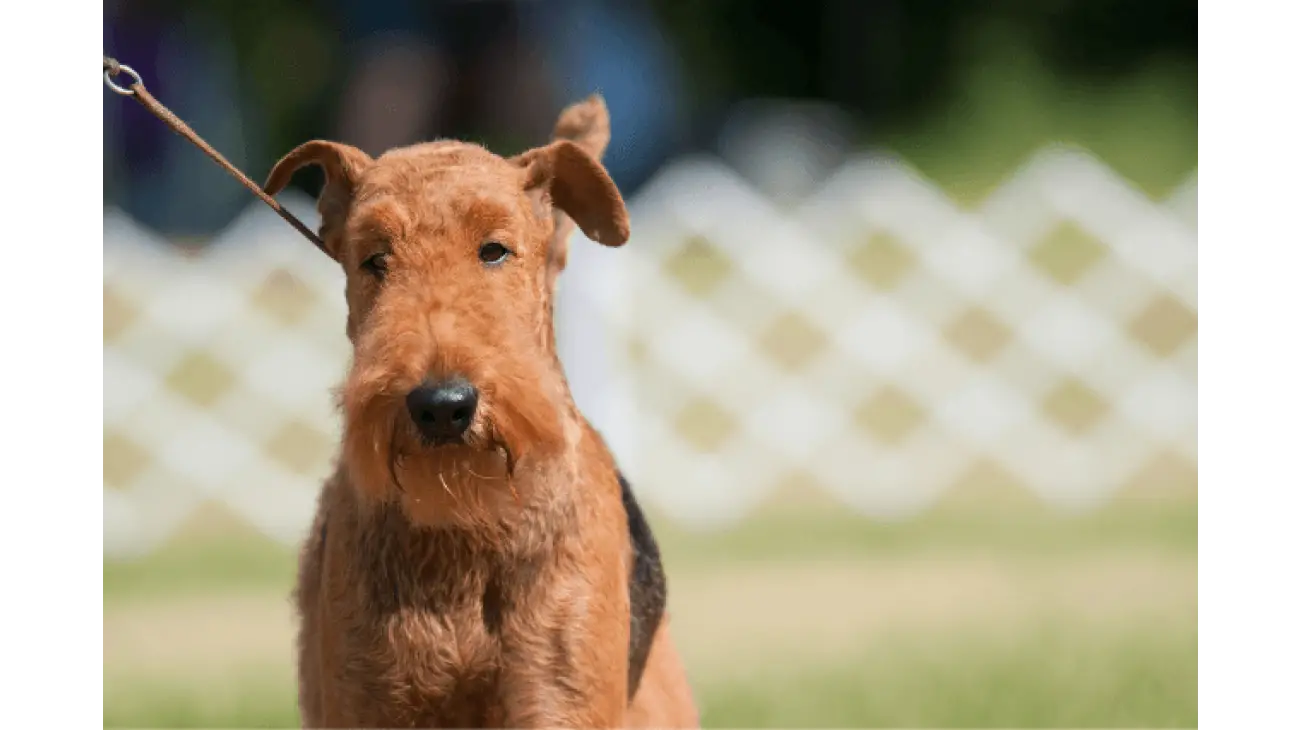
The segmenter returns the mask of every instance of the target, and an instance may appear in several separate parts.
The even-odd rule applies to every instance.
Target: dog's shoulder
[[[587,445],[594,450],[593,464],[599,464],[600,469],[612,469],[619,487],[629,540],[632,563],[628,579],[630,606],[630,621],[628,695],[630,701],[634,697],[646,665],[651,645],[666,610],[667,580],[658,545],[648,520],[637,499],[631,484],[619,467],[602,435],[584,418],[584,431],[591,438]]]
[[[630,484],[622,472],[616,469],[630,539],[633,563],[629,578],[629,588],[631,611],[628,690],[630,699],[634,696],[646,664],[650,648],[666,607],[667,584],[658,546],[648,521],[635,497]]]

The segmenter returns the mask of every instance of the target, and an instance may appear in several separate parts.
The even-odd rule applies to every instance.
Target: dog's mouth
[[[456,447],[454,446],[470,447],[463,435],[451,436],[437,436],[431,437],[420,434],[419,439],[424,447],[429,448]]]
[[[506,465],[508,471],[513,472],[513,454],[508,445],[501,441],[494,439],[483,439],[472,437],[468,438],[464,435],[447,437],[427,437],[421,434],[419,438],[421,447],[426,450],[437,451],[445,453],[463,449],[480,453],[485,452],[495,454],[501,458]]]
[[[390,427],[390,441],[388,451],[388,470],[393,483],[400,489],[404,489],[399,476],[404,471],[409,460],[430,456],[440,463],[454,463],[468,459],[480,462],[485,455],[502,464],[507,475],[514,475],[515,454],[506,441],[498,435],[492,424],[483,419],[476,419],[472,426],[462,433],[455,435],[428,435],[401,412],[395,414]]]

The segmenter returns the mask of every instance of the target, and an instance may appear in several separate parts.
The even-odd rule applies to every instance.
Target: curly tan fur
[[[573,225],[602,245],[619,246],[628,238],[628,216],[620,195],[599,160],[609,137],[607,111],[597,96],[564,111],[552,143],[507,160],[475,145],[445,140],[393,150],[375,159],[348,145],[317,140],[300,146],[275,165],[265,187],[274,195],[301,165],[319,164],[327,177],[318,205],[327,249],[346,271],[347,332],[355,350],[351,367],[338,395],[345,426],[338,467],[321,492],[314,524],[302,550],[295,599],[299,616],[299,704],[304,727],[696,727],[699,719],[665,619],[655,633],[637,692],[628,698],[630,537],[615,464],[605,444],[574,405],[554,348],[551,300]],[[432,446],[420,438],[403,404],[404,395],[424,380],[454,375],[468,379],[479,391],[479,405],[463,444]],[[505,243],[512,253],[501,266],[485,266],[476,252],[488,240]],[[366,264],[377,254],[385,255],[382,275]]]

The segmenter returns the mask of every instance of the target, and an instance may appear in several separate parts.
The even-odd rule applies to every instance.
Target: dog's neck
[[[448,519],[452,515],[442,514],[426,519],[401,500],[372,504],[362,509],[359,515],[362,533],[368,535],[369,551],[374,551],[373,560],[408,563],[419,570],[432,569],[434,564],[451,560],[491,566],[501,562],[515,562],[529,559],[549,552],[558,536],[556,526],[569,524],[573,507],[572,500],[554,499],[525,506],[513,514],[498,514],[495,519],[464,520],[464,506],[450,508],[463,519]]]

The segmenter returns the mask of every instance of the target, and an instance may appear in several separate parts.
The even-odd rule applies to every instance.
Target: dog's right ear
[[[364,169],[372,162],[372,158],[360,149],[344,144],[321,140],[313,140],[300,145],[278,161],[271,171],[263,188],[268,195],[275,195],[286,187],[295,171],[305,166],[314,164],[323,167],[326,180],[316,206],[321,215],[320,235],[331,257],[337,260],[339,256],[335,236],[343,224],[357,184]]]

